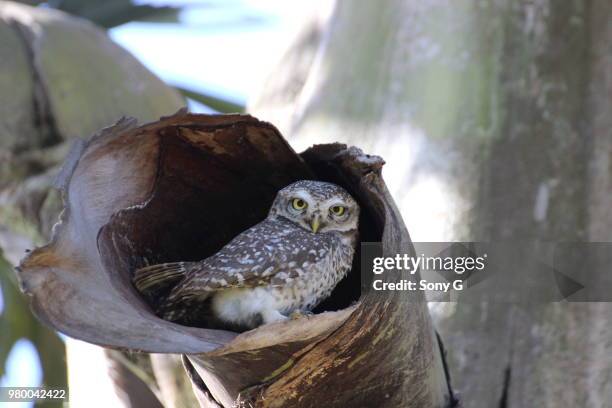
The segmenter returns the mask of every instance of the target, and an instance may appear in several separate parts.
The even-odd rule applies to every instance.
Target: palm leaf
[[[241,113],[245,111],[245,107],[244,105],[219,96],[208,93],[203,93],[178,86],[173,86],[186,97],[201,103],[218,112],[223,113]]]
[[[135,5],[129,0],[109,0],[105,1],[91,0],[52,0],[48,1],[36,0],[20,0],[17,2],[33,5],[38,5],[44,3],[48,6],[89,20],[104,28],[109,28],[133,21],[178,22],[177,15],[180,8],[172,7],[158,7],[147,5]]]

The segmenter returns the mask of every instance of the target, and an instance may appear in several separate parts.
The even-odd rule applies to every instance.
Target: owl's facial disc
[[[334,184],[315,181],[300,181],[289,186],[280,191],[271,209],[270,214],[283,216],[311,233],[339,232],[346,232],[358,229],[359,206],[353,198],[342,188]]]

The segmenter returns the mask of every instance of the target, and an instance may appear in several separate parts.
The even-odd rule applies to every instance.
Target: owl
[[[279,190],[265,219],[237,236],[215,254],[199,262],[176,262],[149,266],[136,271],[133,280],[135,287],[143,294],[150,293],[160,285],[177,282],[157,310],[158,315],[170,321],[181,321],[200,310],[203,303],[207,302],[213,318],[227,326],[251,328],[308,312],[328,296],[350,269],[358,238],[359,205],[347,191],[335,184],[304,179]]]

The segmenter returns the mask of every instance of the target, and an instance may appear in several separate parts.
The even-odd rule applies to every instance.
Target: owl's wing
[[[183,281],[173,289],[168,299],[171,302],[179,299],[184,300],[191,298],[205,298],[207,293],[229,288],[255,287],[265,285],[275,285],[282,286],[305,273],[332,249],[332,239],[326,234],[312,234],[285,220],[266,220],[239,235],[214,255],[202,261],[191,265]]]

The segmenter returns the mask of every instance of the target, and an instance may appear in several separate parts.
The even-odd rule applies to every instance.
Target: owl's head
[[[302,180],[289,185],[278,192],[270,210],[269,216],[281,216],[297,224],[301,227],[313,233],[322,233],[335,231],[342,232],[355,231],[358,227],[359,213],[360,209],[357,203],[346,190],[335,184],[324,182],[308,180]]]

